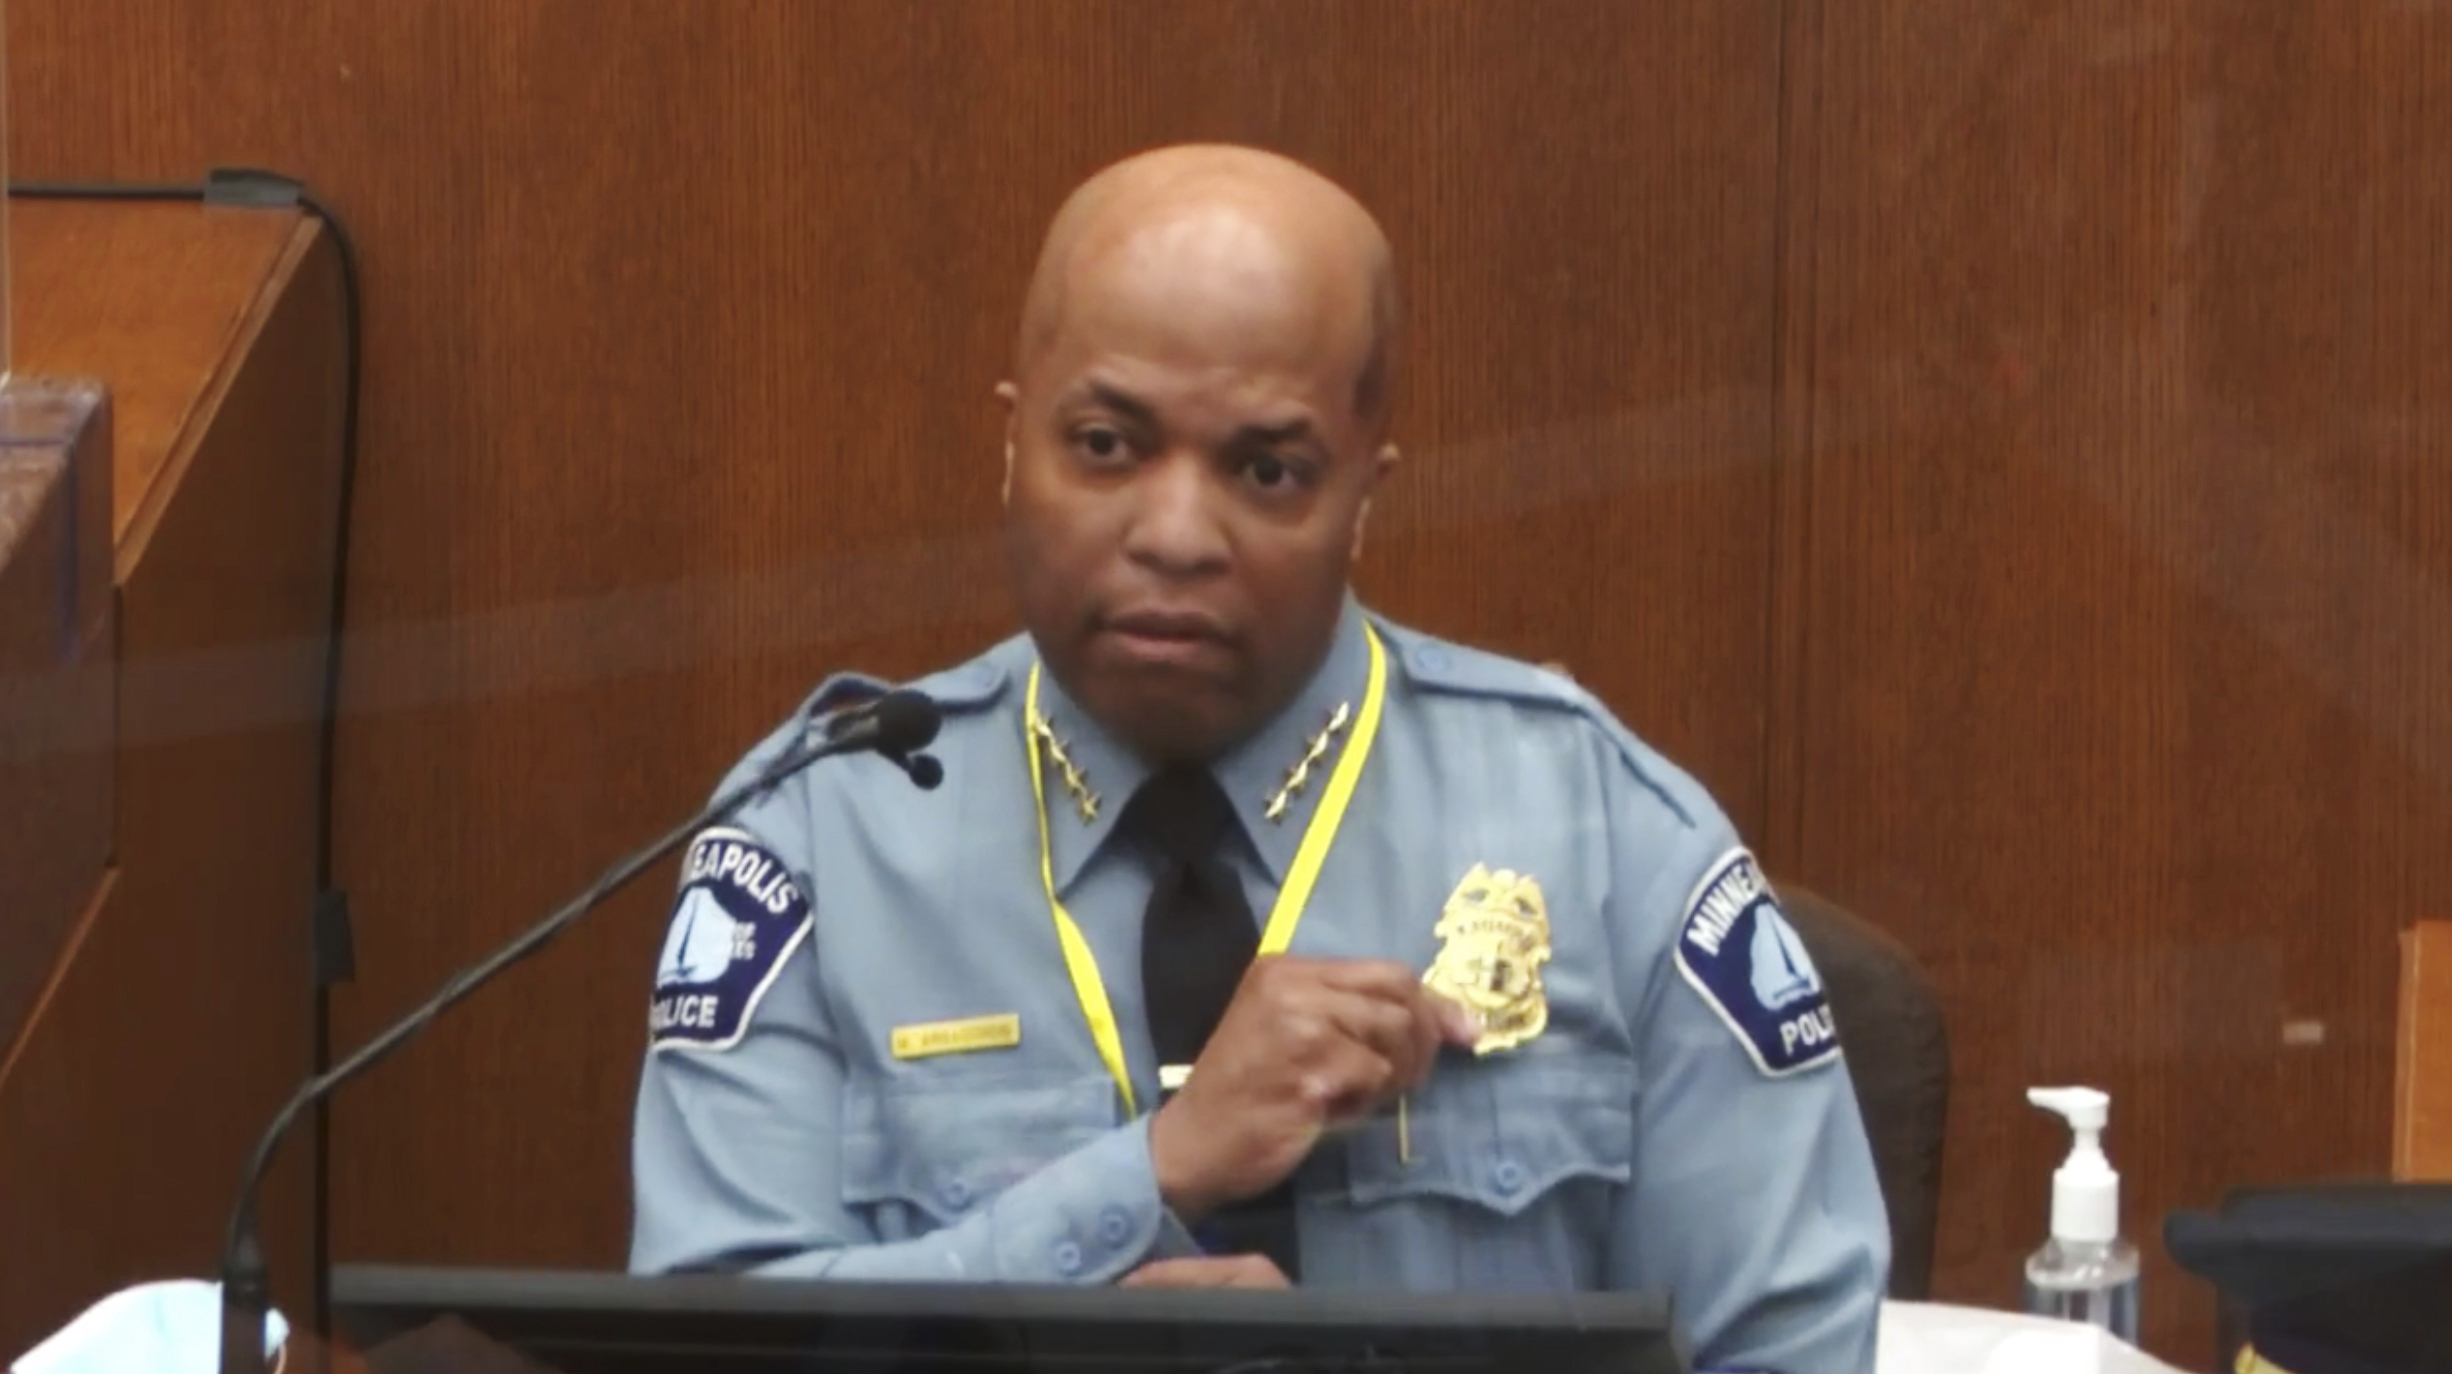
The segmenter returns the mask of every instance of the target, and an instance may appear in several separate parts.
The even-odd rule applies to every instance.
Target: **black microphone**
[[[918,788],[931,791],[943,782],[943,767],[935,758],[915,751],[933,739],[939,724],[939,712],[934,703],[920,693],[897,689],[865,704],[838,712],[828,719],[828,738],[841,738],[853,729],[865,728],[877,732],[877,752],[903,770]]]
[[[923,790],[932,790],[942,783],[944,776],[942,765],[934,757],[924,754],[907,756],[888,755],[889,759],[904,769],[916,786]]]
[[[875,734],[874,748],[884,753],[899,755],[922,749],[936,737],[941,721],[939,709],[931,699],[916,691],[896,689],[852,713],[856,730],[863,724]]]
[[[823,738],[805,739],[647,847],[619,861],[582,894],[491,955],[453,977],[429,999],[328,1071],[308,1079],[276,1114],[247,1165],[227,1231],[221,1267],[222,1302],[219,1369],[222,1374],[265,1374],[264,1329],[270,1305],[269,1278],[254,1213],[257,1194],[275,1151],[300,1115],[430,1025],[440,1014],[513,965],[530,956],[633,879],[709,825],[823,758],[862,752],[877,752],[900,766],[923,790],[941,783],[944,770],[935,758],[915,752],[933,740],[940,726],[940,708],[922,693],[900,689],[833,718]]]

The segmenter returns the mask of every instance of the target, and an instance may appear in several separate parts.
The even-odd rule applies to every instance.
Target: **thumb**
[[[1484,1029],[1478,1016],[1463,1005],[1441,994],[1425,993],[1437,1015],[1442,1035],[1447,1043],[1463,1048],[1469,1048],[1479,1041]]]

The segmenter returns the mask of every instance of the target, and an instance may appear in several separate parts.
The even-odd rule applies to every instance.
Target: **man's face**
[[[1338,619],[1369,493],[1382,463],[1375,430],[1355,409],[1356,386],[1371,343],[1356,284],[1324,289],[1318,275],[1254,244],[1249,228],[1197,224],[1160,230],[1071,279],[1055,332],[1018,382],[1008,384],[1008,548],[1021,614],[1054,677],[1113,735],[1153,760],[1204,759],[1230,746],[1286,705],[1321,662]]]

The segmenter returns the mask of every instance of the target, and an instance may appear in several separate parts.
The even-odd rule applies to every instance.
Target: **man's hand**
[[[1426,1081],[1441,1044],[1471,1045],[1480,1032],[1463,1009],[1426,991],[1412,971],[1395,963],[1272,956],[1254,961],[1183,1089],[1156,1114],[1151,1127],[1151,1152],[1162,1198],[1180,1219],[1193,1222],[1218,1206],[1264,1193],[1294,1171],[1327,1129],[1357,1121]]]
[[[1119,1281],[1120,1288],[1219,1288],[1290,1289],[1291,1282],[1267,1257],[1256,1254],[1185,1258],[1154,1261],[1133,1271]]]

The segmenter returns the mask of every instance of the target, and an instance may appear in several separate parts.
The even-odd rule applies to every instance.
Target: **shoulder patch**
[[[1733,847],[1711,868],[1687,904],[1674,953],[1680,974],[1737,1038],[1762,1075],[1782,1078],[1834,1061],[1842,1052],[1821,979],[1801,940],[1780,911],[1776,897],[1749,851]]]
[[[758,1005],[793,950],[809,934],[811,907],[781,861],[745,831],[721,827],[706,830],[692,843],[684,862],[681,885],[657,965],[648,1026],[651,1049],[725,1050],[740,1042]]]

